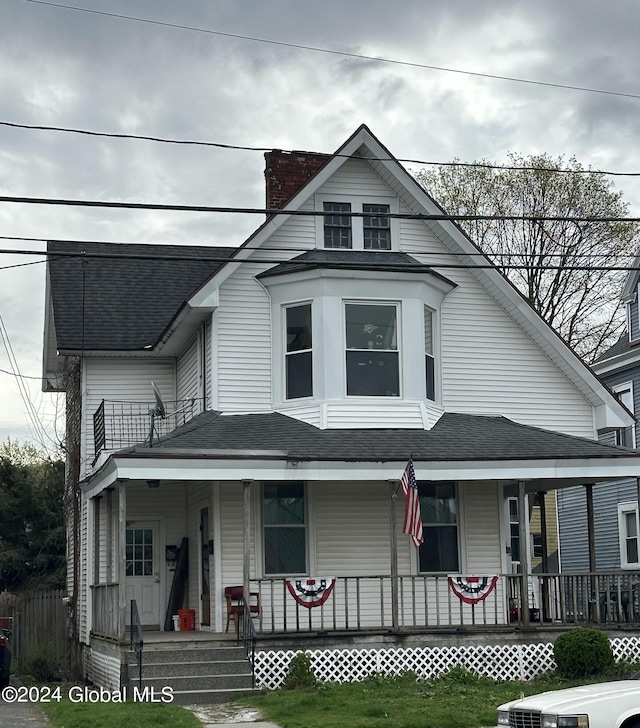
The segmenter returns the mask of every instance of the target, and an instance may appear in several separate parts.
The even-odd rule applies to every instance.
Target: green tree
[[[9,441],[0,447],[0,591],[15,591],[33,588],[63,588],[65,580],[65,533],[63,516],[64,462],[60,460],[52,460],[31,446],[17,444]]]
[[[473,166],[443,166],[419,172],[416,178],[449,214],[518,216],[530,219],[462,221],[460,226],[508,277],[546,321],[587,361],[591,361],[617,340],[624,328],[625,318],[619,299],[625,272],[602,269],[628,266],[638,247],[638,227],[627,222],[571,222],[565,218],[600,218],[623,217],[628,214],[628,206],[612,183],[600,173],[585,169],[573,156],[565,164],[563,156],[555,159],[545,154],[524,156],[509,154],[510,169],[496,169],[485,159]],[[558,220],[533,220],[552,216]]]

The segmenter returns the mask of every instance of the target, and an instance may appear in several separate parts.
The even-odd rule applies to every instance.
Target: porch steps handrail
[[[144,644],[142,627],[139,616],[136,599],[130,601],[131,609],[130,632],[130,643],[131,649],[135,651],[138,673],[139,688],[142,689],[142,652]]]
[[[240,623],[242,626],[242,638],[245,656],[251,665],[251,674],[252,688],[255,688],[255,652],[257,637],[257,633],[252,618],[249,604],[244,593],[241,598],[242,600],[242,619]],[[238,632],[238,641],[240,641],[240,629]]]

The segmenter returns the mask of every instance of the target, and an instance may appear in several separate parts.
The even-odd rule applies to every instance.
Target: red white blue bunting
[[[449,584],[452,590],[460,600],[468,604],[475,604],[485,599],[489,596],[496,586],[498,579],[498,575],[472,575],[468,576],[456,575],[448,575]]]
[[[301,577],[302,578],[286,579],[286,585],[290,593],[299,605],[310,609],[324,604],[332,592],[335,584],[335,577],[317,577],[313,578]]]

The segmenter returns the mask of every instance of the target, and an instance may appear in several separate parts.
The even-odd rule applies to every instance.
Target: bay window
[[[300,305],[290,306],[285,309],[286,329],[285,374],[286,385],[285,390],[286,399],[294,399],[312,396],[313,392],[312,377],[313,373],[312,360],[312,307],[310,303]]]
[[[428,400],[435,401],[435,363],[433,333],[433,311],[425,306],[424,311],[425,352],[425,361],[426,397]]]
[[[398,313],[398,303],[345,303],[346,350],[346,392],[348,396],[400,396],[399,378]]]

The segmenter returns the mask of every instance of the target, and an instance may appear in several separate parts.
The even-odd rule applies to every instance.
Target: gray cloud
[[[397,157],[445,161],[452,158],[504,160],[508,151],[574,155],[587,166],[640,170],[638,101],[316,52],[42,6],[20,0],[5,0],[0,35],[0,120],[278,148],[332,151],[361,123],[367,123]],[[381,0],[311,2],[307,0],[192,0],[187,4],[158,0],[94,0],[85,7],[237,34],[451,68],[640,94],[636,73],[640,60],[636,36],[640,7],[635,0],[565,2],[509,0],[456,0],[450,3],[403,0],[392,6]],[[0,128],[0,194],[259,207],[264,203],[262,153],[91,138],[60,133]],[[49,238],[231,245],[241,243],[261,220],[239,216],[75,209],[2,204],[0,208],[0,234]],[[43,265],[3,272],[1,266],[25,259],[0,255],[0,310],[24,373],[37,376],[40,366],[44,289]],[[0,436],[29,437],[22,402],[10,377],[0,374]],[[622,178],[615,182],[639,213],[640,191],[634,181]],[[42,247],[42,243],[0,242],[0,248]],[[5,351],[0,346],[0,369],[8,369]],[[31,383],[32,397],[38,398],[37,382]]]

